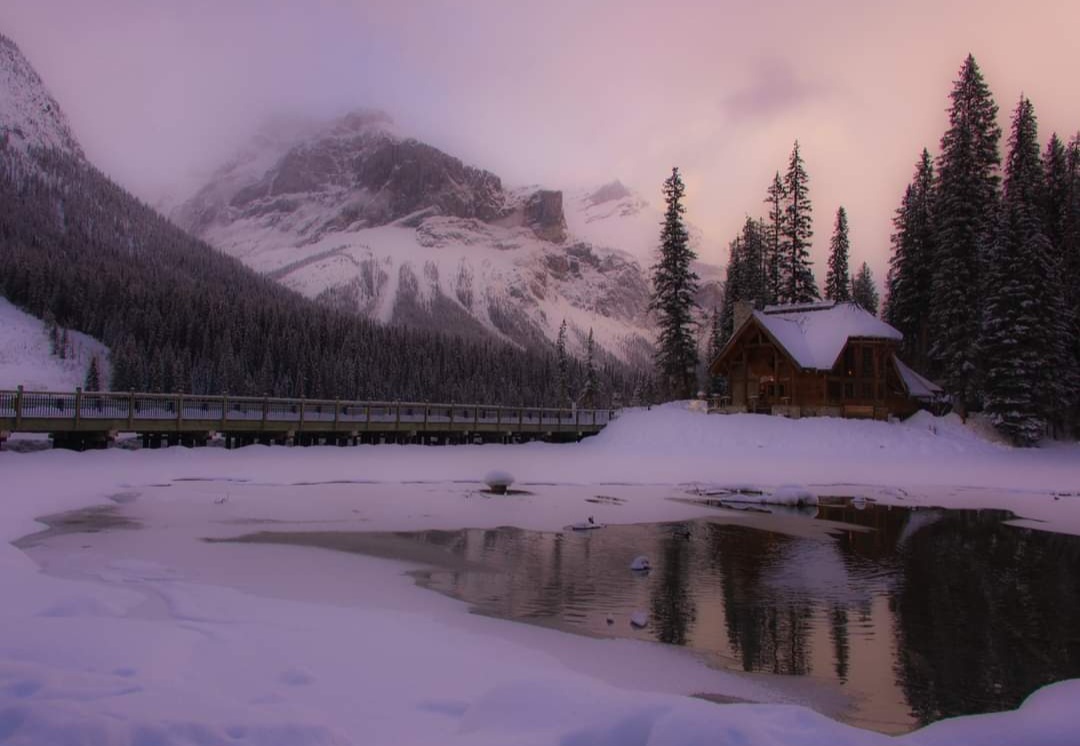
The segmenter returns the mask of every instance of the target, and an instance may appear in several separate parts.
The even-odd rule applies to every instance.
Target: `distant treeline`
[[[261,276],[187,234],[80,159],[59,151],[34,151],[27,157],[8,147],[0,148],[0,293],[33,314],[96,337],[111,348],[112,389],[202,393],[234,393],[331,398],[447,401],[549,405],[559,404],[559,374],[554,351],[526,351],[498,341],[471,341],[449,335],[383,326],[309,300]],[[600,371],[598,404],[605,404],[627,386],[621,371],[609,364]],[[578,360],[569,360],[571,376],[583,380],[585,370]]]

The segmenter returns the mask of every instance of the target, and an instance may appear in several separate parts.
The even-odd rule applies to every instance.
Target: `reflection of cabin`
[[[736,312],[735,332],[710,367],[710,374],[727,378],[729,394],[720,402],[722,411],[746,411],[799,416],[820,415],[885,418],[890,415],[907,415],[918,409],[921,401],[933,400],[942,390],[903,364],[895,355],[902,333],[853,303],[835,303],[830,301],[803,305],[773,306],[757,312],[742,303]]]

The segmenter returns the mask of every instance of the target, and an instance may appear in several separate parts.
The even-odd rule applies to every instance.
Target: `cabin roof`
[[[825,301],[811,304],[776,306],[770,306],[761,311],[754,311],[753,316],[784,349],[802,369],[831,370],[850,338],[878,339],[893,341],[903,340],[900,332],[854,303]]]
[[[919,399],[933,399],[942,394],[944,390],[939,386],[910,368],[894,355],[894,360],[898,372],[910,396]]]

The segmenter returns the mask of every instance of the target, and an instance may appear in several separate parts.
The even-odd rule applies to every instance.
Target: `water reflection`
[[[869,505],[860,510],[846,503],[820,507],[815,517],[755,516],[753,520],[718,512],[715,519],[683,524],[612,526],[595,531],[534,532],[511,528],[362,535],[366,541],[400,541],[398,556],[431,558],[419,550],[441,549],[444,560],[417,575],[419,583],[470,603],[478,612],[600,636],[633,637],[692,647],[716,665],[748,671],[813,677],[851,692],[855,704],[846,719],[881,731],[898,732],[944,717],[1013,708],[1043,683],[1080,676],[1080,538],[1007,526],[1008,513],[903,509]],[[332,545],[321,534],[257,534],[244,539]],[[638,554],[647,554],[654,569],[646,575],[630,572],[628,563]],[[634,613],[648,613],[649,624],[641,630],[628,623]],[[815,530],[791,530],[792,519]]]

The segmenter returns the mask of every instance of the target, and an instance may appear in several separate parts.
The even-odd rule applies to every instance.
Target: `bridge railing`
[[[20,390],[0,390],[0,419],[15,420],[16,429],[26,420],[87,423],[97,420],[122,421],[145,427],[147,421],[189,421],[200,423],[220,423],[220,427],[236,429],[244,423],[295,423],[309,426],[323,422],[337,429],[348,424],[371,426],[392,424],[396,427],[436,428],[445,425],[467,430],[470,425],[509,431],[603,427],[617,415],[616,411],[607,409],[569,409],[406,402],[346,401],[239,396],[223,396],[121,392],[57,392]]]

